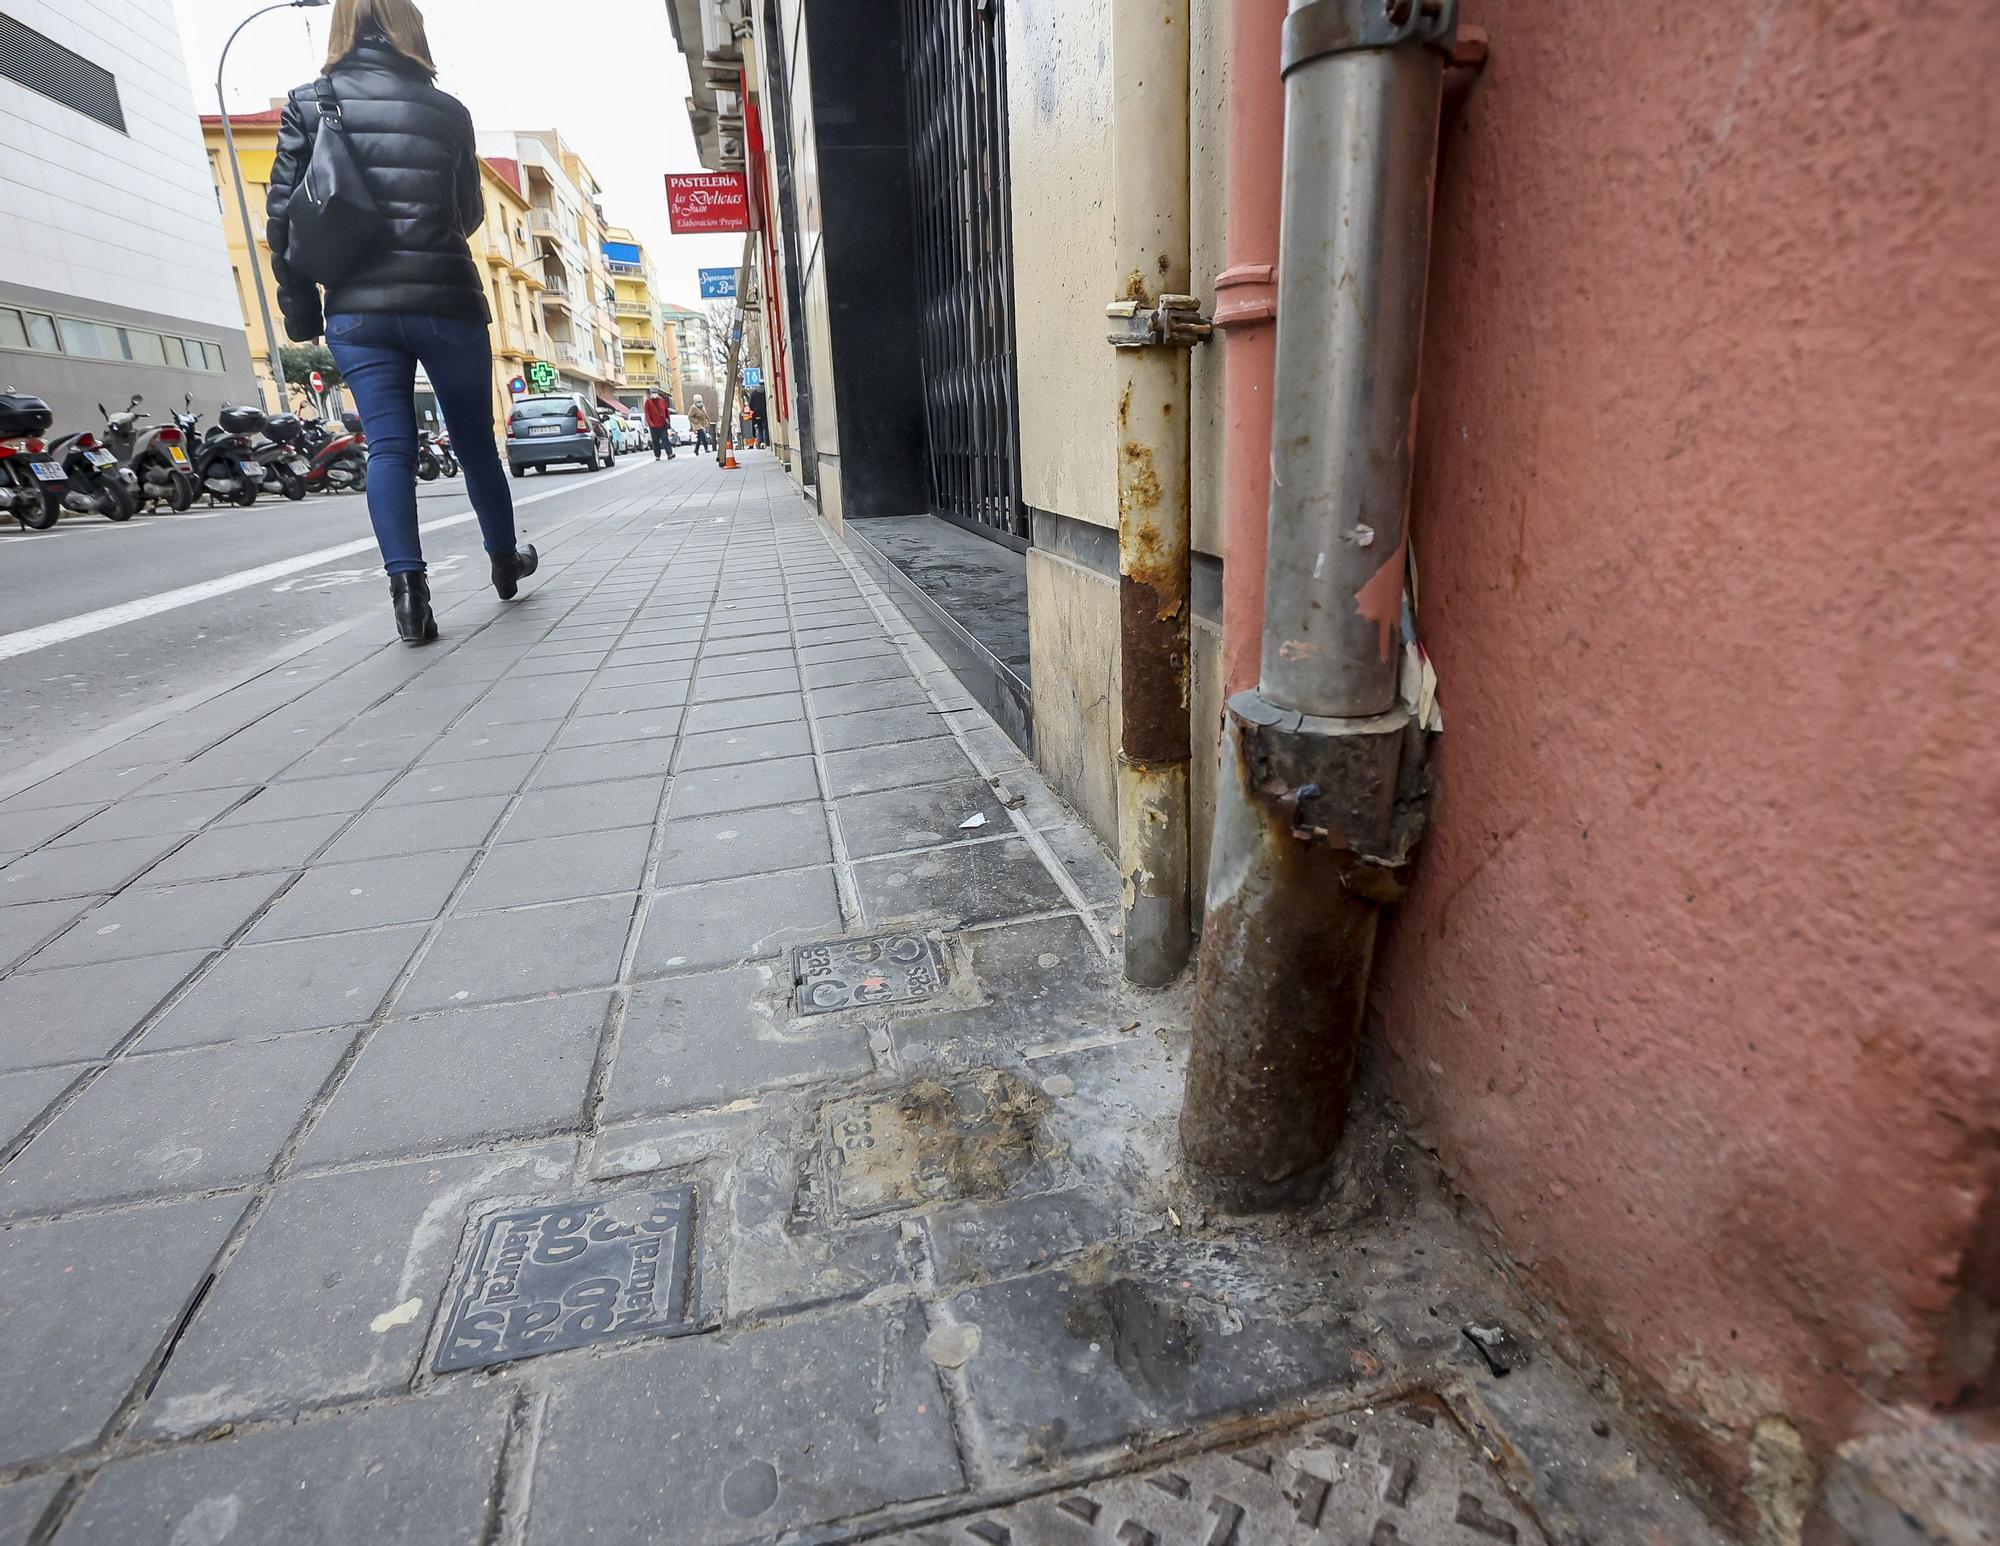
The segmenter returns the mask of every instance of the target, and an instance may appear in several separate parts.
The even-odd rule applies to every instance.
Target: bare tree
[[[730,340],[736,326],[738,314],[736,300],[708,300],[703,308],[707,322],[710,358],[715,380],[726,381],[732,352]]]

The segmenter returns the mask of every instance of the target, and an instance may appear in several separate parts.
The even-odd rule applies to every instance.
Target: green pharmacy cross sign
[[[533,360],[527,365],[525,373],[529,389],[536,394],[554,393],[560,387],[560,376],[556,367],[547,361]]]

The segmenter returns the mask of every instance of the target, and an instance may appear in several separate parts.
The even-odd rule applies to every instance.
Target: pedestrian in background
[[[411,0],[335,0],[324,77],[288,93],[268,193],[268,236],[287,333],[301,343],[325,336],[362,419],[369,447],[368,505],[389,582],[398,635],[413,646],[438,638],[418,529],[414,376],[421,363],[443,411],[491,561],[492,584],[504,601],[539,564],[535,547],[519,547],[509,484],[499,456],[490,402],[492,365],[484,284],[466,240],[482,224],[485,206],[470,114],[458,100],[438,89],[422,16]],[[381,240],[321,293],[294,265],[310,257],[290,250],[289,206],[314,156],[324,96],[335,110],[349,151],[385,226]]]
[[[755,438],[760,445],[769,445],[770,438],[766,392],[762,386],[750,388],[747,397]]]
[[[709,430],[710,420],[705,400],[697,395],[692,400],[687,411],[690,426],[695,436],[695,451],[699,454],[711,449]]]
[[[644,417],[649,433],[656,462],[660,460],[663,450],[667,460],[673,459],[675,453],[672,440],[670,421],[672,410],[672,403],[663,390],[656,388],[649,392],[644,403]]]

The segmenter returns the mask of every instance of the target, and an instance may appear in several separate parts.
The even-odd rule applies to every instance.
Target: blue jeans
[[[416,494],[417,427],[414,398],[415,370],[421,364],[437,396],[489,554],[511,553],[518,545],[511,491],[497,448],[492,405],[492,358],[487,324],[476,320],[398,313],[344,313],[327,317],[327,342],[363,421],[369,452],[367,496],[371,520],[387,574],[424,573]]]

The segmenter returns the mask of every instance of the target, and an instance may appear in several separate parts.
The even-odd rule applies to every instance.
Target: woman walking
[[[268,235],[287,334],[302,343],[324,334],[362,417],[369,448],[368,505],[389,582],[398,634],[413,646],[437,639],[418,527],[414,377],[420,363],[435,393],[463,468],[499,597],[511,601],[539,562],[535,548],[518,546],[511,493],[496,444],[491,402],[492,366],[484,286],[466,240],[484,221],[484,201],[470,115],[459,101],[438,89],[421,14],[411,0],[335,0],[325,76],[288,94],[268,195]],[[300,269],[313,267],[311,252],[292,251],[289,210],[313,157],[324,101],[335,116],[384,230],[321,294]]]

